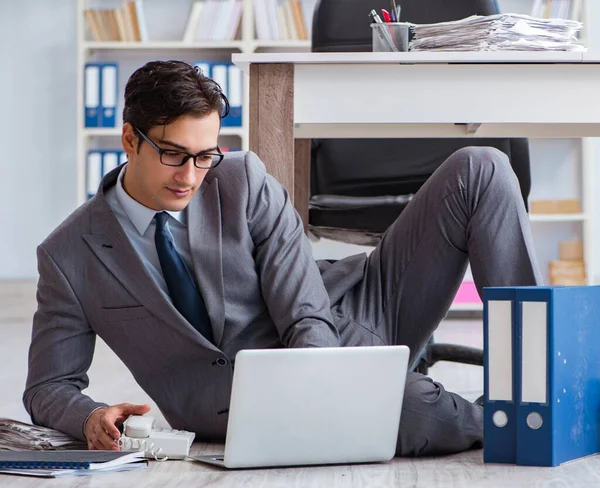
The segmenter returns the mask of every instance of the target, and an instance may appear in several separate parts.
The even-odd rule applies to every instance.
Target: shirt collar
[[[142,236],[144,235],[157,212],[157,211],[149,208],[136,201],[124,189],[122,181],[126,170],[127,164],[125,164],[119,174],[116,185],[116,195],[124,211],[128,217]],[[167,211],[167,213],[181,224],[185,226],[183,211],[175,212]]]

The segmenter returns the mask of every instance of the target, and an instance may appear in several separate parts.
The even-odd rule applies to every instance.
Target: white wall
[[[74,95],[76,88],[76,28],[74,4],[71,0],[3,0],[0,5],[0,99],[2,103],[2,114],[0,120],[0,202],[0,279],[37,277],[35,248],[72,210],[76,204],[75,185],[75,171],[76,144],[75,137],[76,119]]]

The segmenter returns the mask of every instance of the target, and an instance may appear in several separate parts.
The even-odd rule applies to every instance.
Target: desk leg
[[[290,64],[261,64],[250,65],[250,120],[249,124],[250,150],[256,153],[266,165],[267,171],[287,188],[295,207],[302,219],[306,231],[308,223],[308,207],[310,188],[310,139],[294,140],[293,113],[294,83],[293,79],[294,67]]]
[[[310,183],[311,139],[295,139],[294,144],[295,153],[294,164],[294,205],[304,224],[305,233],[308,227],[309,213]]]

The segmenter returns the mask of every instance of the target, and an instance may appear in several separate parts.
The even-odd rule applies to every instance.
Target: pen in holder
[[[409,45],[409,39],[410,23],[404,22],[395,22],[377,23],[371,23],[372,33],[372,52],[407,52]]]

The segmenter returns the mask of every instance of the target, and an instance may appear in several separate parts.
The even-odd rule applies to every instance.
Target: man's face
[[[154,210],[181,211],[187,206],[207,174],[208,169],[199,169],[194,166],[193,158],[189,158],[183,166],[168,166],[161,163],[159,154],[150,144],[143,140],[138,153],[138,139],[142,138],[130,124],[125,124],[122,139],[124,148],[128,155],[128,164],[123,182],[126,192],[138,202]],[[160,148],[171,151],[181,151],[193,154],[204,152],[216,152],[220,121],[217,111],[204,117],[182,116],[167,126],[156,126],[150,129],[146,135],[150,139]],[[199,156],[198,163],[204,161]]]

